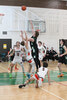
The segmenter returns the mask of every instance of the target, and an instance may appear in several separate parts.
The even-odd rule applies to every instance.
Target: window
[[[3,35],[7,35],[7,31],[3,31]]]

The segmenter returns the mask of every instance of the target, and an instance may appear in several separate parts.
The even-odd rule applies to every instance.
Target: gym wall
[[[3,16],[3,21],[1,25],[0,23],[0,38],[1,38],[5,39],[4,38],[12,39],[12,48],[13,46],[17,40],[20,41],[21,41],[20,34],[20,30],[27,30],[27,20],[31,19],[32,20],[39,20],[37,19],[45,20],[46,24],[46,32],[44,33],[40,33],[40,35],[38,39],[39,40],[43,41],[41,42],[45,42],[45,43],[49,48],[54,47],[58,52],[59,44],[59,39],[62,38],[67,39],[67,11],[65,10],[52,9],[44,8],[27,8],[27,10],[25,12],[21,10],[21,7],[12,7],[8,6],[10,7],[6,6],[8,7],[3,6],[5,7],[0,6],[0,12],[5,14],[4,18]],[[3,31],[7,31],[7,35],[3,35],[3,33],[2,35]],[[28,33],[29,38],[32,34],[33,33]]]

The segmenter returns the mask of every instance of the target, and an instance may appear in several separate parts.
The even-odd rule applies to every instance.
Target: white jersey
[[[39,54],[39,60],[42,60],[44,56],[46,53],[46,49],[42,46],[38,46]]]
[[[26,58],[29,63],[33,63],[34,61],[32,57],[30,49],[26,49],[25,47],[26,53]]]
[[[21,52],[22,47],[17,48],[16,46],[14,49],[15,50],[15,54],[14,58],[12,62],[14,64],[18,63],[22,63],[22,50]]]
[[[40,76],[39,77],[45,78],[46,75],[48,71],[48,70],[49,69],[44,67],[44,71],[43,72],[43,67],[40,67],[39,70],[40,71],[36,73]]]
[[[23,56],[21,56],[22,54],[22,50],[21,52],[22,48],[22,47],[17,48],[17,47],[14,48],[15,52],[15,57],[18,57],[16,58],[21,57]]]
[[[25,48],[26,54],[26,58],[28,62],[31,58],[32,60],[31,51],[30,50]]]

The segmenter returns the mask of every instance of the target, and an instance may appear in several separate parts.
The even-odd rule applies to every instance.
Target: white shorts
[[[39,60],[43,60],[43,56],[41,55],[39,55]]]
[[[42,86],[43,80],[42,82],[42,78],[39,78],[39,80],[34,76],[36,75],[31,76],[36,80],[38,80],[38,85],[39,87]]]
[[[14,64],[18,63],[22,63],[22,58],[20,57],[16,58],[18,57],[14,57],[13,61],[11,62]]]

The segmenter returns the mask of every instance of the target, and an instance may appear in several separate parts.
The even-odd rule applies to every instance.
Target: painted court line
[[[51,79],[51,77],[54,78],[54,77],[59,78],[57,76],[50,76]],[[59,77],[62,78],[67,77],[67,75],[62,76],[64,77]],[[48,78],[48,76],[45,77]]]
[[[61,100],[65,100],[64,99],[60,97],[49,91],[45,89],[41,88],[42,90],[58,98]]]
[[[60,82],[57,82],[53,80],[51,80],[51,81],[64,86],[67,86],[67,85],[64,84]],[[62,82],[63,82],[63,81],[62,80]]]

